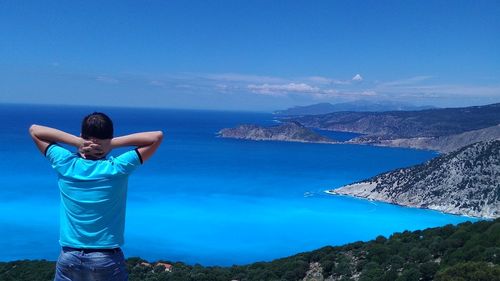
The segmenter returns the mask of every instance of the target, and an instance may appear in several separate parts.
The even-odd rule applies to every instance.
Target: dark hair
[[[84,139],[94,138],[101,139],[109,139],[113,138],[113,125],[112,121],[106,114],[98,112],[93,113],[88,115],[83,119],[81,129],[81,137]]]

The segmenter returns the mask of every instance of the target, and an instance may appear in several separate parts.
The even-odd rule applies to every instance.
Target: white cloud
[[[393,81],[387,82],[380,84],[382,86],[400,86],[417,84],[424,81],[429,79],[433,77],[431,76],[416,76],[408,78],[402,79],[401,79]]]
[[[99,82],[111,84],[116,84],[120,82],[116,79],[108,76],[104,76],[100,75],[102,76],[97,76],[95,80]]]
[[[273,95],[285,95],[289,93],[316,93],[320,91],[320,89],[304,83],[299,83],[277,84],[266,84],[259,85],[251,84],[246,87],[250,90],[255,93]]]
[[[332,83],[332,79],[326,77],[318,76],[310,76],[305,79],[313,83],[320,84],[328,84]]]
[[[308,96],[314,99],[321,100],[337,97],[345,97],[352,98],[359,97],[376,96],[377,92],[373,90],[352,91],[346,90],[342,90],[331,88],[322,88],[314,86],[304,83],[290,83],[286,84],[271,84],[253,85],[255,84],[248,85],[248,88],[251,92],[261,94],[273,96],[277,96],[300,95]]]
[[[148,75],[144,74],[138,75],[89,75],[85,77],[103,83],[114,84],[140,81],[147,85],[157,86],[165,89],[169,89],[196,94],[209,93],[250,95],[255,94],[305,100],[334,100],[365,98],[405,99],[434,100],[438,98],[451,101],[455,98],[500,98],[500,84],[478,85],[448,84],[440,84],[432,83],[434,77],[424,75],[389,81],[367,81],[359,73],[347,80],[339,80],[324,76],[308,76],[284,78],[284,77],[228,73],[222,74],[203,74],[181,73],[176,74]]]
[[[331,83],[337,85],[350,85],[352,81],[350,80],[337,80],[333,79]]]
[[[363,81],[363,77],[359,74],[356,74],[352,79],[352,81],[354,81],[358,82]]]
[[[165,86],[165,83],[161,81],[157,80],[153,80],[149,82],[150,85],[155,86],[161,87]]]
[[[311,76],[304,79],[314,84],[323,85],[333,84],[336,85],[347,85],[351,84],[351,80],[343,80],[330,78],[326,77],[318,76]]]
[[[223,73],[221,74],[196,74],[193,76],[205,79],[212,80],[230,82],[234,82],[257,83],[283,83],[288,80],[283,78],[277,77],[268,76],[252,75],[245,74],[229,73]]]
[[[361,96],[376,96],[377,94],[377,92],[372,90],[367,90],[366,91],[362,91],[362,92],[358,94]]]
[[[218,92],[222,93],[226,93],[230,94],[231,93],[234,91],[238,90],[238,88],[225,84],[220,83],[215,85],[215,90]]]
[[[200,87],[193,86],[195,85],[187,84],[177,84],[176,83],[175,88],[180,89],[195,89]]]

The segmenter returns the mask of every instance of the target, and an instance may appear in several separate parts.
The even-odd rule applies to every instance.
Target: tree
[[[500,281],[500,265],[491,265],[484,262],[466,262],[464,263],[459,263],[443,270],[437,273],[435,280],[438,281],[466,281],[470,280],[479,281]]]

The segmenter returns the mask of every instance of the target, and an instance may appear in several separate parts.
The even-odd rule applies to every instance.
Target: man
[[[161,131],[139,133],[113,138],[113,124],[110,118],[104,114],[95,112],[83,118],[80,137],[52,128],[32,124],[29,131],[37,147],[47,158],[58,175],[58,183],[61,197],[60,210],[60,243],[62,250],[57,262],[55,280],[128,280],[124,256],[120,248],[123,244],[128,176],[139,166],[153,155],[161,143],[163,135]],[[126,146],[136,146],[134,150],[128,151],[116,157],[105,158],[112,149]],[[74,154],[57,143],[73,146],[79,150]]]

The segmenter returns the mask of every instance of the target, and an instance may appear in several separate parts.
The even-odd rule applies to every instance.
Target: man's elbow
[[[38,125],[34,124],[32,124],[29,128],[29,134],[33,137],[37,136],[36,135],[37,129],[38,129]]]
[[[155,142],[159,142],[158,143],[162,141],[163,139],[163,132],[161,131],[156,131],[155,134]]]

